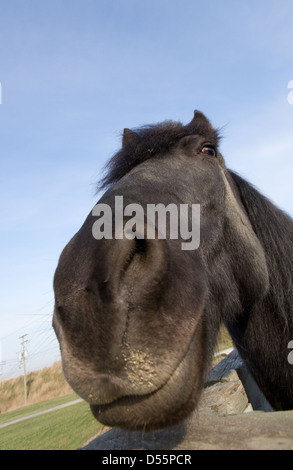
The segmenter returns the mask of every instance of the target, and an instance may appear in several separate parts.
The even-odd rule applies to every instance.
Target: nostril
[[[141,239],[135,238],[135,244],[136,242],[135,248],[135,252],[138,254],[144,255],[146,254],[147,246],[147,241],[145,239]]]
[[[165,239],[150,239],[141,237],[125,238],[121,239],[113,239],[99,244],[99,256],[96,256],[90,269],[90,280],[86,285],[91,288],[88,292],[92,294],[91,299],[99,302],[100,307],[105,304],[115,304],[119,302],[129,301],[130,296],[151,295],[160,295],[161,287],[169,271],[169,249]]]
[[[127,295],[127,299],[130,294],[133,302],[136,299],[139,303],[146,301],[151,297],[160,299],[162,292],[162,285],[166,279],[169,268],[169,263],[168,248],[165,240],[153,239],[137,239],[128,240],[128,245],[124,245],[125,252],[124,252],[123,261],[120,265],[119,278],[119,291]],[[121,249],[121,255],[123,252]]]
[[[129,253],[121,272],[121,280],[122,280],[127,271],[130,267],[130,265],[133,270],[138,269],[139,265],[145,261],[147,248],[146,250],[146,241],[143,239],[139,239],[135,238],[134,241],[134,245],[133,243],[132,249]]]

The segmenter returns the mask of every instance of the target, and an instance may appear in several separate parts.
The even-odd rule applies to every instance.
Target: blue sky
[[[293,78],[293,0],[265,0],[238,2],[234,0],[149,0],[145,2],[134,0],[0,0],[0,80],[2,87],[2,103],[0,107],[0,207],[1,215],[0,238],[1,269],[0,274],[0,340],[2,348],[3,376],[22,373],[18,368],[17,353],[20,349],[20,335],[28,334],[28,370],[38,368],[58,360],[58,347],[51,328],[53,301],[52,280],[61,250],[78,229],[96,202],[95,185],[108,158],[118,149],[123,128],[170,119],[190,122],[194,109],[202,110],[216,127],[223,127],[221,150],[228,166],[243,175],[289,214],[293,215],[292,177],[293,171],[293,105],[288,102],[288,84]]]

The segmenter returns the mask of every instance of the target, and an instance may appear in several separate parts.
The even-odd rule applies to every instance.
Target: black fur
[[[219,144],[220,137],[218,131],[213,128],[201,112],[195,110],[193,120],[188,125],[184,125],[179,122],[169,121],[153,125],[146,126],[130,131],[125,128],[124,135],[128,132],[128,138],[124,139],[122,150],[115,154],[106,166],[106,174],[99,185],[97,190],[103,189],[116,182],[129,172],[132,168],[154,156],[160,154],[164,154],[170,151],[172,147],[184,137],[190,135],[197,135],[206,137],[208,142],[216,146]]]
[[[268,292],[265,298],[255,304],[251,310],[245,312],[243,317],[228,325],[236,345],[268,399],[276,409],[293,409],[293,366],[288,364],[288,344],[293,335],[293,223],[290,217],[274,205],[251,185],[234,172],[230,172],[237,185],[244,206],[247,212],[251,224],[265,251],[270,283]]]

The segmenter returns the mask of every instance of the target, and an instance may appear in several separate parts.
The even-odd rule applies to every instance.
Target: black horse
[[[196,407],[213,353],[220,325],[226,325],[240,354],[266,397],[275,410],[293,409],[293,365],[288,362],[288,342],[293,339],[293,221],[238,175],[227,169],[218,148],[219,135],[204,115],[196,111],[193,119],[187,126],[169,121],[135,130],[124,129],[122,149],[111,159],[101,186],[108,189],[98,203],[111,210],[111,236],[94,237],[93,224],[98,220],[96,211],[90,214],[79,231],[65,248],[60,258],[54,281],[56,302],[53,324],[60,343],[65,377],[76,392],[89,403],[94,416],[102,423],[132,430],[161,428],[181,421]],[[118,196],[123,196],[123,205],[135,204],[143,209],[146,215],[147,205],[186,206],[190,209],[200,203],[200,242],[196,249],[182,249],[184,238],[179,230],[178,237],[161,237],[157,225],[154,239],[146,236],[146,219],[143,227],[133,226],[134,237],[127,236],[126,231],[116,232],[114,211]],[[192,223],[192,212],[188,210],[189,231]],[[128,212],[121,221],[132,223]]]

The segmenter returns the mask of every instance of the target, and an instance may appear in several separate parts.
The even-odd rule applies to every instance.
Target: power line
[[[17,366],[23,368],[23,359],[22,354],[25,354],[25,358],[26,376],[32,367],[39,369],[46,360],[40,357],[45,357],[46,353],[52,353],[48,359],[60,360],[60,356],[59,345],[52,326],[52,314],[48,312],[49,313],[36,313],[30,314],[34,318],[24,323],[22,327],[16,329],[9,334],[0,338],[6,351],[10,350],[9,354],[5,355],[5,357],[0,358],[0,362],[5,360],[4,368],[2,365],[2,375],[0,379],[7,378],[13,374],[17,368]],[[26,337],[29,337],[29,352],[20,352],[13,358],[11,353],[13,349],[17,351],[19,350],[19,333],[24,336],[24,341],[27,341]],[[23,331],[27,331],[26,335]],[[53,353],[54,349],[57,353]],[[58,355],[58,359],[54,357]],[[30,361],[32,358],[32,364]],[[20,338],[22,341],[22,336]]]

